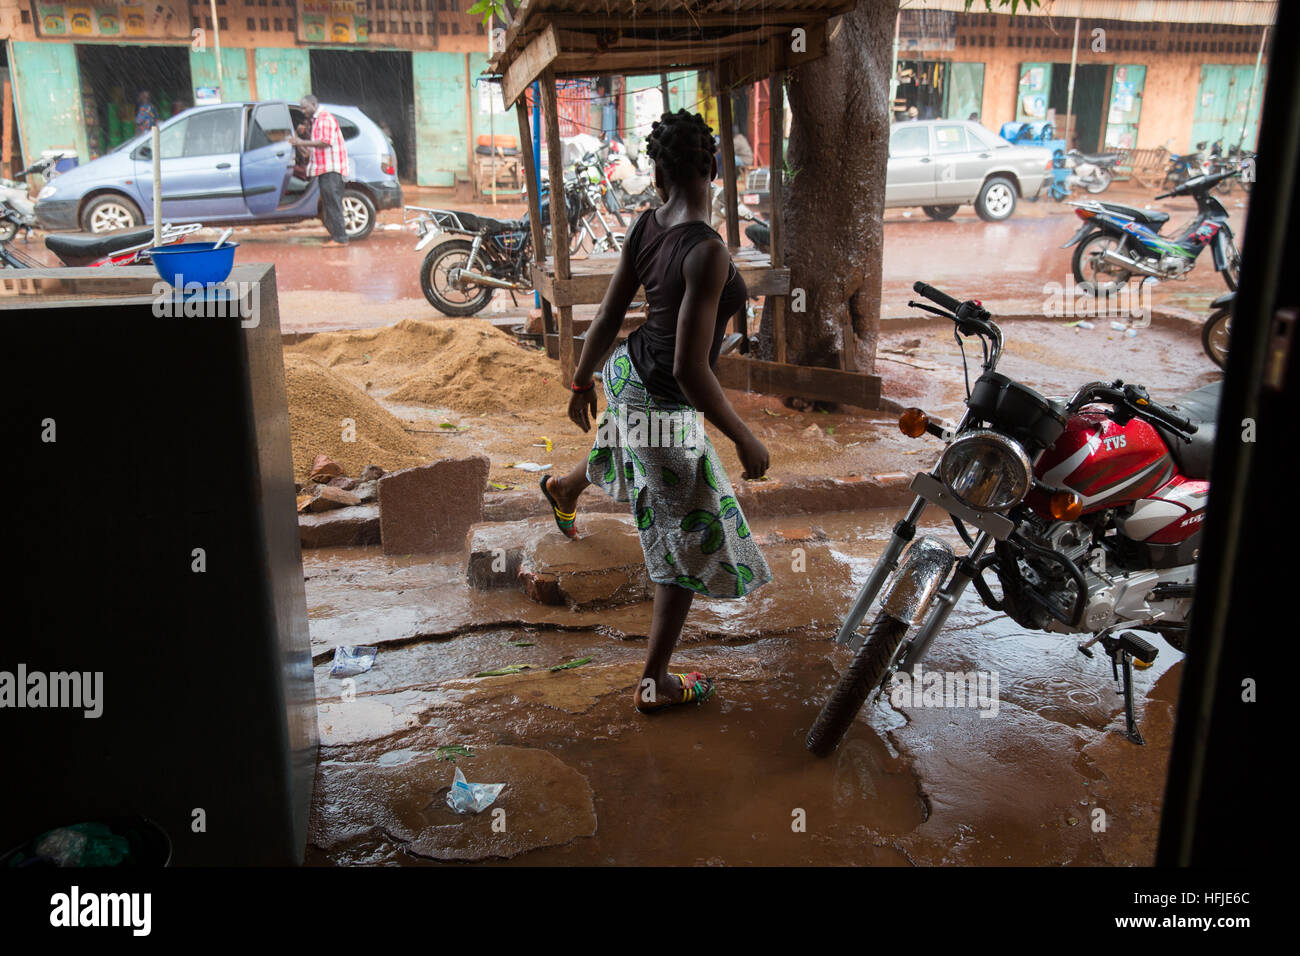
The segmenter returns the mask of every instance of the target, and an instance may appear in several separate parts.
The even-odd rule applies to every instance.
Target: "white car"
[[[1053,176],[1052,151],[1043,147],[1012,144],[975,122],[951,120],[924,120],[896,122],[891,129],[885,201],[885,208],[921,207],[929,218],[943,221],[954,215],[960,205],[973,204],[977,214],[987,222],[1006,220],[1014,211],[1019,196],[1035,198]]]

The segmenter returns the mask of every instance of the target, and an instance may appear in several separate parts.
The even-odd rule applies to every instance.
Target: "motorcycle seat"
[[[1119,154],[1115,152],[1108,152],[1106,153],[1097,154],[1077,153],[1078,157],[1081,161],[1097,165],[1113,165],[1119,160]]]
[[[1170,218],[1170,214],[1162,211],[1154,210],[1146,210],[1117,203],[1107,203],[1104,205],[1124,215],[1132,217],[1136,221],[1147,225],[1156,226],[1164,225]]]
[[[62,259],[68,257],[84,259],[98,259],[120,250],[151,242],[153,234],[151,227],[129,231],[95,235],[71,234],[50,234],[45,239],[46,248]]]
[[[527,230],[528,224],[520,220],[503,220],[474,214],[466,212],[457,212],[457,216],[466,229],[473,232],[481,232],[489,235]]]
[[[1205,480],[1210,477],[1220,395],[1223,383],[1219,381],[1186,393],[1169,405],[1172,409],[1198,426],[1197,432],[1192,437],[1190,443],[1168,429],[1161,426],[1157,428],[1168,445],[1172,457],[1183,476],[1190,479]]]

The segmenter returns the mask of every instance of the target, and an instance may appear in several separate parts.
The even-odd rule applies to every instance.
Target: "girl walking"
[[[597,410],[594,382],[595,366],[615,342],[627,308],[640,285],[645,287],[649,319],[610,354],[601,371],[606,410],[589,457],[564,475],[540,479],[560,531],[576,538],[577,502],[582,492],[593,483],[618,500],[630,502],[655,592],[647,661],[633,704],[645,714],[680,703],[701,702],[714,695],[714,680],[701,673],[669,673],[669,661],[696,593],[716,598],[743,598],[771,579],[771,573],[752,536],[734,492],[700,420],[701,416],[735,444],[745,479],[762,478],[769,465],[768,451],[734,412],[713,372],[728,321],[746,302],[746,288],[720,236],[710,227],[712,182],[718,172],[713,132],[699,114],[666,113],[653,125],[648,148],[663,205],[642,215],[630,229],[606,295],[588,332],[571,387],[569,418],[589,432]]]

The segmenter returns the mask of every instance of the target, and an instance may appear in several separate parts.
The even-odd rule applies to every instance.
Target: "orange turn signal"
[[[904,410],[899,418],[899,427],[901,432],[909,437],[916,438],[925,434],[929,423],[928,417],[922,409],[913,407]]]
[[[1081,498],[1075,493],[1071,491],[1059,491],[1052,494],[1050,501],[1050,509],[1052,516],[1058,520],[1069,521],[1075,520],[1082,514],[1083,506]]]
[[[1090,210],[1076,206],[1075,215],[1082,220],[1089,220],[1096,217],[1096,213]]]

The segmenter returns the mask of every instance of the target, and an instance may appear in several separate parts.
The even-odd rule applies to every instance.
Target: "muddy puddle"
[[[994,700],[967,706],[886,697],[868,704],[835,754],[821,761],[804,750],[804,736],[850,657],[831,641],[840,615],[875,560],[898,510],[813,518],[825,562],[813,597],[775,601],[757,617],[717,613],[701,601],[674,658],[674,669],[706,671],[719,682],[715,700],[646,717],[633,712],[630,698],[640,676],[649,604],[587,612],[539,607],[510,591],[470,593],[458,559],[392,559],[367,548],[305,553],[322,745],[308,855],[311,864],[436,865],[455,862],[502,864],[871,865],[1144,865],[1152,860],[1181,656],[1163,644],[1156,665],[1135,675],[1146,748],[1122,738],[1122,703],[1105,657],[1086,659],[1069,636],[1026,632],[967,596],[923,666],[947,673],[983,673],[998,680]],[[507,784],[495,804],[479,816],[459,817],[444,805],[456,766],[473,782]],[[333,643],[380,643],[375,668],[346,682],[328,676]],[[953,541],[950,528],[933,521],[925,529]],[[758,520],[754,531],[768,535],[782,523]],[[550,669],[586,658],[577,668]]]

